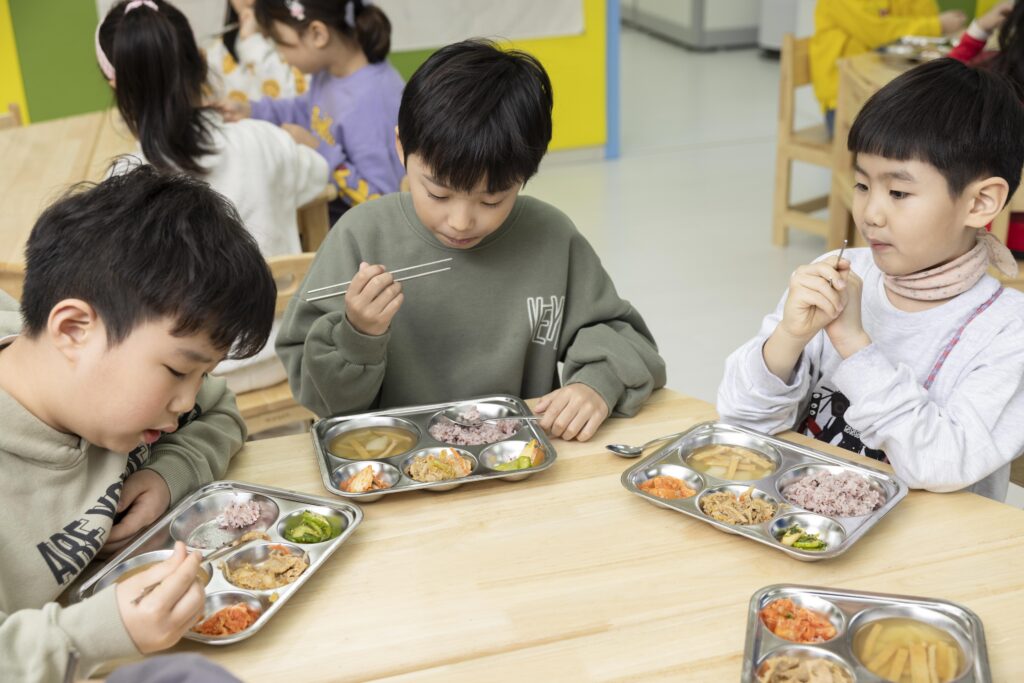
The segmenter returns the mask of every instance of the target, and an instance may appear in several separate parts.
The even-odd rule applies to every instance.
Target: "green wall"
[[[36,122],[105,108],[112,104],[113,97],[96,64],[93,37],[97,21],[96,6],[94,0],[10,0],[10,7],[27,102],[32,121]]]
[[[938,0],[938,4],[942,11],[959,9],[965,12],[970,20],[974,17],[976,8],[977,0]]]

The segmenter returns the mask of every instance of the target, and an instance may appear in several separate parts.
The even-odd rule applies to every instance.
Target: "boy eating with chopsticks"
[[[539,200],[519,195],[523,185],[537,170],[551,138],[552,85],[539,61],[522,52],[501,50],[488,41],[467,41],[441,48],[420,67],[407,84],[400,108],[397,147],[408,173],[410,190],[355,207],[338,222],[323,244],[301,290],[287,310],[277,344],[297,400],[321,416],[379,408],[439,402],[495,393],[541,398],[535,409],[542,416],[541,426],[559,438],[587,440],[612,412],[631,416],[665,379],[665,368],[649,330],[638,312],[619,296],[594,251],[563,213]],[[560,387],[556,365],[564,363]],[[425,274],[400,284],[398,278]]]
[[[854,222],[870,248],[847,250],[845,260],[833,254],[793,271],[789,288],[775,312],[766,317],[757,336],[728,358],[717,404],[723,420],[772,434],[794,428],[825,442],[889,462],[909,487],[940,491],[969,490],[1001,501],[1007,495],[1010,462],[1024,450],[1024,294],[1006,288],[987,272],[990,266],[1014,276],[1018,267],[1005,245],[985,230],[1018,187],[1024,162],[1024,111],[1008,80],[946,58],[917,67],[889,83],[866,103],[849,133],[848,148],[855,153]]]
[[[205,592],[194,580],[202,558],[179,543],[169,559],[67,608],[54,601],[100,552],[117,552],[172,505],[202,485],[221,477],[246,437],[245,425],[223,380],[206,376],[229,353],[237,358],[254,354],[266,343],[274,316],[275,288],[268,267],[231,204],[204,183],[143,166],[62,198],[41,214],[29,238],[21,306],[0,292],[0,495],[6,512],[0,523],[0,545],[4,552],[0,590],[0,681],[61,681],[77,659],[83,677],[103,661],[157,651],[174,645],[202,614]]]

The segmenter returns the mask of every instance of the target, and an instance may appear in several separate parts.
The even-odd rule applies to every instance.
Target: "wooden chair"
[[[286,380],[273,386],[237,394],[237,404],[241,414],[251,434],[298,422],[308,422],[317,418],[313,413],[296,402]],[[307,252],[301,254],[277,257],[267,259],[278,288],[278,292],[275,310],[276,315],[282,315],[291,299],[297,293],[315,255]]]
[[[0,290],[2,290],[18,301],[21,299],[24,277],[24,265],[19,263],[0,263]]]
[[[1010,482],[1019,486],[1024,487],[1024,454],[1015,459],[1011,464]]]
[[[298,223],[301,247],[306,252],[316,252],[326,236],[331,226],[329,219],[328,204],[337,198],[337,188],[331,183],[315,198],[307,204],[298,209]]]
[[[828,194],[795,204],[790,203],[792,163],[798,161],[828,168],[832,168],[832,145],[824,124],[794,131],[794,95],[797,88],[810,84],[809,39],[796,40],[792,34],[787,34],[783,40],[780,62],[780,87],[772,235],[774,244],[780,246],[788,245],[788,229],[795,228],[828,238],[829,226],[828,221],[811,215],[827,207]]]
[[[22,120],[20,108],[17,104],[12,103],[8,105],[8,112],[0,115],[0,130],[19,127],[22,125]]]

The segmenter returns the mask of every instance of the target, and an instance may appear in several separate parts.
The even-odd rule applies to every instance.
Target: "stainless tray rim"
[[[409,415],[433,414],[455,405],[469,403],[507,402],[512,404],[526,416],[532,416],[532,412],[522,399],[514,395],[498,394],[423,405],[408,406],[349,415],[338,415],[318,419],[313,423],[310,433],[324,488],[335,495],[355,501],[372,502],[383,496],[413,491],[453,487],[468,483],[527,476],[542,472],[552,467],[557,459],[557,452],[545,433],[531,423],[527,423],[531,432],[549,455],[541,465],[529,469],[510,472],[489,471],[485,473],[474,473],[462,478],[437,482],[418,482],[365,493],[350,493],[335,486],[331,477],[332,469],[329,465],[329,456],[319,438],[318,426],[328,423],[380,417],[393,417],[407,419]],[[422,438],[409,452],[395,457],[404,457],[422,447]],[[468,447],[483,450],[495,444],[482,444]],[[442,446],[467,449],[467,446],[438,443]],[[409,478],[400,470],[402,477]],[[478,459],[478,454],[470,452]]]
[[[301,586],[312,577],[351,535],[362,521],[364,516],[362,510],[353,503],[281,488],[234,480],[218,480],[202,486],[165,513],[127,547],[106,561],[103,567],[74,590],[68,599],[75,604],[91,596],[94,586],[114,568],[131,557],[141,547],[163,529],[169,533],[170,522],[200,499],[216,492],[236,490],[257,493],[299,505],[324,507],[332,509],[346,517],[348,523],[342,533],[327,543],[317,544],[323,547],[307,549],[307,553],[311,558],[309,568],[293,582],[276,590],[278,598],[267,607],[255,624],[239,633],[229,636],[213,638],[187,631],[183,637],[193,641],[216,646],[229,645],[251,637],[262,629]],[[275,591],[260,591],[244,589],[230,584],[226,587],[212,587],[208,584],[204,590],[205,595],[230,591],[250,594],[257,597]],[[285,514],[279,513],[279,520]]]
[[[740,426],[713,420],[696,424],[671,442],[667,443],[625,470],[619,480],[625,489],[651,503],[689,516],[725,532],[745,537],[773,548],[802,561],[819,561],[834,558],[844,553],[898,504],[908,494],[908,488],[900,479],[872,466],[852,462]],[[737,433],[765,441],[782,453],[782,465],[769,477],[747,482],[732,482],[702,474],[706,487],[691,498],[670,501],[657,498],[638,489],[631,480],[636,471],[658,464],[662,460],[669,458],[682,443],[701,430]],[[869,515],[857,517],[830,517],[789,503],[774,484],[778,476],[795,466],[813,464],[842,466],[883,481],[893,488],[887,502]],[[726,484],[754,485],[766,481],[772,484],[765,492],[774,497],[778,493],[779,507],[770,521],[756,525],[741,526],[724,523],[691,509],[702,492]],[[821,552],[805,551],[783,546],[762,529],[782,514],[802,511],[831,519],[840,525],[846,534],[845,542]],[[786,462],[788,452],[794,452],[802,459],[798,462]],[[848,524],[850,520],[860,522],[854,525]]]
[[[846,617],[848,624],[861,611],[875,607],[877,602],[884,601],[887,606],[913,606],[940,612],[948,616],[956,615],[967,624],[966,630],[973,647],[972,667],[964,674],[956,679],[956,683],[991,683],[991,673],[983,624],[979,616],[971,609],[959,603],[945,599],[855,590],[798,584],[779,583],[762,587],[753,593],[748,604],[748,615],[743,660],[742,680],[756,683],[755,661],[767,653],[755,652],[757,632],[760,623],[758,606],[764,597],[774,592],[782,591],[803,593],[828,600],[834,604],[840,600],[848,602],[864,602],[863,607],[849,613],[840,606],[836,606]],[[868,672],[869,680],[884,683],[884,679]],[[847,661],[847,665],[856,673],[858,669],[857,661]],[[814,648],[823,644],[801,644]],[[820,648],[834,654],[834,649]],[[844,637],[853,638],[848,632]]]

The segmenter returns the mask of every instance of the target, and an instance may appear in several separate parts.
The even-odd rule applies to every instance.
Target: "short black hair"
[[[550,79],[541,63],[534,57],[522,51],[501,49],[491,41],[468,40],[438,49],[412,76],[405,87],[399,113],[399,135],[405,156],[418,154],[439,181],[456,190],[470,191],[486,176],[488,192],[498,192],[526,182],[537,170],[551,140],[553,99]]]
[[[206,331],[214,347],[230,351],[233,359],[254,356],[267,342],[274,316],[277,289],[264,258],[231,203],[204,183],[182,174],[165,174],[145,164],[97,184],[80,184],[45,210],[35,224],[26,247],[26,266],[21,308],[26,336],[35,337],[45,329],[52,308],[62,299],[77,298],[91,304],[104,324],[110,346],[123,342],[138,325],[164,316],[177,320],[171,333],[184,336]]]
[[[949,57],[923,64],[897,77],[872,96],[859,113],[849,133],[848,148],[851,152],[876,155],[895,160],[918,160],[932,165],[945,177],[951,196],[959,196],[969,183],[984,177],[1001,177],[1008,182],[1011,197],[1019,185],[1024,158],[1024,111],[1017,88],[1006,76],[984,69],[975,69]]]

